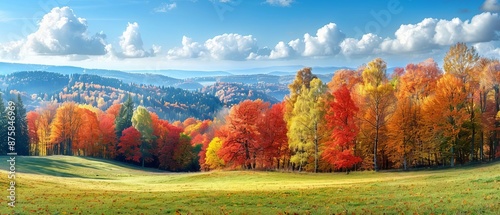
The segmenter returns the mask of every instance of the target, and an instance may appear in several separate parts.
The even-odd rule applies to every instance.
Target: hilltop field
[[[196,214],[383,214],[497,214],[500,210],[500,162],[450,169],[407,172],[352,172],[348,176],[344,173],[303,173],[240,171],[220,171],[196,173],[172,173],[149,169],[144,169],[111,161],[84,157],[62,156],[36,157],[16,157],[16,193],[17,201],[14,209],[7,206],[8,158],[3,155],[0,170],[3,196],[0,200],[2,214]]]

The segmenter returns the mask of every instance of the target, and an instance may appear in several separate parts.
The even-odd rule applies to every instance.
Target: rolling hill
[[[71,214],[161,214],[170,213],[193,214],[332,214],[399,214],[403,213],[434,214],[496,214],[500,209],[500,162],[450,169],[417,171],[413,172],[352,172],[348,176],[344,173],[304,173],[240,171],[189,173],[172,173],[159,171],[155,169],[143,169],[112,161],[83,157],[61,156],[37,157],[25,157],[17,156],[16,161],[16,191],[17,203],[12,213]],[[8,162],[0,162],[0,171],[1,175],[7,175]],[[0,177],[0,183],[5,185],[9,183],[7,177]],[[7,205],[7,198],[0,198],[0,204]],[[9,158],[0,156],[3,161]]]

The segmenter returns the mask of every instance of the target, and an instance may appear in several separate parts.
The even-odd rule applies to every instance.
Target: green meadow
[[[196,173],[173,173],[141,168],[111,161],[84,157],[62,156],[36,157],[16,157],[16,201],[15,208],[8,207],[7,190],[9,181],[7,157],[3,156],[0,163],[0,181],[3,187],[0,202],[1,214],[385,214],[500,214],[500,162],[441,170],[427,170],[408,172],[351,172],[348,176],[344,173],[304,173],[241,171],[220,171]]]

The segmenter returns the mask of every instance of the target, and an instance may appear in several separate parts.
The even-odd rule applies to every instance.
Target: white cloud
[[[106,42],[105,41],[106,36],[103,32],[99,33],[89,37],[87,30],[88,27],[85,19],[77,17],[69,7],[55,7],[50,12],[43,16],[42,20],[40,21],[38,30],[28,36],[20,51],[25,54],[62,55],[69,55],[73,54],[86,55],[102,55],[106,53],[105,46]]]
[[[436,31],[436,27],[439,20],[428,18],[417,24],[401,25],[399,29],[395,33],[396,39],[386,39],[381,45],[382,50],[389,53],[394,52],[404,52],[417,51],[426,49],[431,48],[437,46],[433,42]]]
[[[398,53],[420,51],[430,50],[444,46],[448,46],[460,42],[472,43],[485,42],[499,39],[500,23],[500,15],[487,12],[475,16],[470,20],[461,21],[458,17],[451,20],[440,20],[428,18],[417,24],[401,25],[395,34],[396,39],[386,39],[381,45],[382,50],[389,53]]]
[[[500,2],[499,4],[498,0],[485,0],[485,1],[481,7],[482,10],[485,11],[492,12],[496,12],[500,11]]]
[[[500,55],[500,41],[491,41],[493,42],[477,43],[473,45],[476,50],[478,54],[485,57],[498,59]]]
[[[361,39],[360,40],[353,38],[347,38],[343,41],[342,41],[340,45],[341,49],[343,55],[347,56],[368,55],[373,54],[380,45],[382,41],[382,38],[374,34],[370,33],[363,35]]]
[[[255,38],[251,35],[244,36],[237,34],[223,34],[215,37],[206,41],[204,45],[208,51],[211,57],[218,60],[242,60],[247,58],[251,52],[256,51],[258,48]]]
[[[287,7],[291,5],[292,2],[293,4],[293,0],[266,0],[266,3],[272,5],[280,6],[285,7]]]
[[[294,56],[296,52],[294,48],[289,44],[287,44],[282,41],[280,41],[274,48],[271,52],[269,56],[270,59],[279,59],[288,58]],[[293,41],[289,43],[292,43],[293,45]]]
[[[136,58],[153,56],[155,53],[155,49],[150,52],[145,51],[143,47],[143,43],[141,35],[139,29],[139,24],[135,22],[133,23],[128,23],[126,30],[121,34],[119,42],[122,52],[123,57],[127,57]],[[153,46],[157,51],[159,51],[159,46]]]
[[[252,35],[243,36],[238,34],[222,34],[209,39],[202,44],[193,41],[185,35],[182,40],[182,47],[170,49],[168,52],[168,57],[173,59],[186,58],[209,57],[216,60],[244,60],[248,58],[252,52],[255,54],[259,51],[256,40]]]
[[[178,6],[177,5],[174,1],[174,3],[163,3],[159,6],[155,8],[154,9],[153,11],[157,13],[164,13],[174,9]]]
[[[316,36],[312,36],[307,33],[304,36],[304,42],[305,48],[303,54],[305,56],[319,56],[336,55],[340,49],[339,45],[343,40],[345,38],[345,34],[340,31],[335,23],[330,23],[317,30]]]
[[[174,48],[169,50],[167,54],[168,57],[173,59],[184,58],[195,58],[203,56],[205,51],[205,47],[201,44],[197,42],[193,42],[191,38],[184,36],[183,35],[182,42],[182,47],[180,48]]]

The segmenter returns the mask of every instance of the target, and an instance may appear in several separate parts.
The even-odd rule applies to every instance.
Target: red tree
[[[354,118],[358,110],[354,102],[351,97],[350,92],[345,84],[333,93],[334,99],[329,105],[329,110],[326,116],[327,121],[327,125],[332,131],[331,138],[332,140],[325,143],[325,149],[322,155],[327,162],[334,165],[335,169],[350,168],[355,164],[361,162],[361,158],[354,155],[353,151],[355,144],[355,139],[359,131]]]
[[[141,133],[131,126],[123,131],[118,145],[119,149],[118,151],[119,153],[124,155],[126,160],[131,160],[137,162],[139,162],[142,155],[140,151],[141,137]]]
[[[237,166],[242,165],[249,169],[257,167],[256,160],[258,152],[258,143],[259,134],[258,123],[263,114],[269,106],[269,103],[265,103],[260,100],[252,101],[246,100],[238,105],[234,105],[226,119],[226,124],[222,130],[227,130],[227,137],[225,138],[222,146],[218,153],[219,157],[223,159],[226,164]]]
[[[37,122],[40,116],[37,112],[33,111],[29,111],[26,116],[28,129],[28,133],[30,149],[30,154],[33,155],[39,155],[39,147],[38,149],[39,137],[37,132],[38,130],[38,124]]]
[[[265,113],[263,117],[259,121],[259,131],[260,135],[258,147],[259,151],[261,152],[260,157],[261,163],[263,168],[269,168],[273,167],[280,168],[280,164],[284,164],[288,160],[290,155],[289,152],[286,123],[284,120],[284,110],[285,106],[284,103],[279,103],[274,105],[269,109]]]
[[[115,117],[113,114],[107,113],[109,114],[101,114],[99,122],[99,126],[101,133],[101,149],[102,157],[107,158],[109,158],[113,159],[116,155],[117,141],[117,137],[115,131]]]

